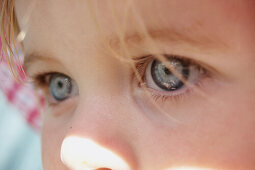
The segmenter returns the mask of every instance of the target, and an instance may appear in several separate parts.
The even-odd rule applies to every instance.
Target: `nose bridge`
[[[126,111],[130,108],[129,104],[128,99],[123,99],[123,97],[110,95],[104,95],[95,95],[92,97],[81,100],[73,116],[70,126],[63,143],[62,144],[62,148],[61,157],[69,157],[66,159],[73,159],[71,160],[72,167],[77,166],[77,162],[73,160],[77,158],[77,160],[83,160],[83,163],[90,165],[93,161],[93,169],[99,168],[120,169],[125,170],[135,166],[135,153],[132,148],[132,144],[128,136],[129,131],[127,127],[129,127],[129,113]],[[66,139],[70,139],[70,137],[74,137],[80,139],[77,143],[70,144],[71,139],[67,141],[70,141],[65,143]],[[79,142],[80,146],[79,152],[80,151],[84,153],[76,153],[78,144]],[[75,148],[70,150],[74,152],[71,154],[70,153],[66,148],[71,148]],[[64,161],[65,164],[70,164],[70,161]],[[90,160],[94,157],[100,160]],[[86,153],[87,148],[92,148]],[[70,158],[72,154],[75,155]],[[105,159],[110,158],[111,160]]]
[[[131,115],[128,109],[129,108],[131,112],[131,106],[128,101],[129,99],[121,96],[106,94],[97,94],[99,95],[94,94],[94,95],[85,99],[81,99],[75,112],[73,116],[72,127],[71,131],[82,134],[84,131],[83,129],[85,128],[87,133],[90,131],[97,133],[96,131],[101,131],[104,127],[104,131],[111,130],[106,134],[112,133],[116,134],[120,130],[124,130],[126,124],[128,124],[128,120]],[[81,129],[82,131],[78,130]]]

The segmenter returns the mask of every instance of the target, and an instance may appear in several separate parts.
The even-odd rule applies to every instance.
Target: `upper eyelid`
[[[51,73],[55,72],[56,73],[61,73],[70,77],[72,77],[72,75],[71,73],[64,63],[64,62],[57,58],[58,57],[47,55],[43,55],[39,53],[33,52],[35,53],[26,54],[24,58],[24,67],[29,77],[34,78],[38,75],[41,74],[47,73]]]
[[[165,58],[164,61],[163,61],[160,59],[159,59],[153,55],[145,55],[145,57],[147,57],[151,59],[156,59],[162,62],[166,61],[167,61],[166,56],[170,56],[168,57],[175,56],[177,58],[189,61],[191,64],[200,66],[202,68],[207,71],[207,72],[211,74],[209,75],[219,76],[223,74],[221,73],[217,70],[208,64],[200,60],[193,58],[189,56],[185,56],[176,54],[170,54],[165,53],[161,54],[156,54],[158,57],[159,55]],[[139,57],[137,57],[138,59],[134,59],[134,61],[138,60],[139,62]]]
[[[43,73],[38,73],[32,77],[31,76],[32,80],[32,85],[33,83],[35,87],[38,88],[48,88],[49,83],[50,79],[51,76],[55,74],[62,75],[68,77],[72,80],[73,79],[69,77],[69,76],[62,73],[56,72],[47,72]]]
[[[24,57],[24,67],[27,72],[30,72],[30,68],[33,67],[34,63],[39,62],[57,63],[58,61],[55,59],[51,57],[44,56],[36,53],[32,53],[30,54],[26,54]]]
[[[57,71],[49,71],[45,72],[39,72],[32,76],[33,83],[39,86],[44,86],[48,84],[45,84],[49,82],[45,81],[45,78],[48,77],[53,74],[60,74],[68,77],[72,79],[71,76],[68,75],[64,73],[61,73]],[[142,69],[147,66],[147,65],[151,60],[156,59],[157,59],[154,55],[151,54],[145,55],[134,57],[132,59],[134,62],[137,70],[137,66],[139,66],[144,67],[140,69]],[[170,56],[175,56],[178,58],[191,61],[191,63],[192,63],[201,67],[211,72],[212,69],[207,67],[206,65],[202,63],[202,65],[199,61],[191,59],[190,58],[176,55],[166,54],[159,54],[161,55],[166,58],[167,58],[166,56],[172,57]],[[141,73],[139,70],[138,71],[138,73]]]
[[[140,77],[141,79],[139,84],[144,84],[146,85],[145,79],[146,69],[149,63],[154,60],[158,60],[158,58],[152,55],[145,55],[145,56],[137,58],[135,58],[136,66],[136,68]],[[193,60],[189,58],[181,56],[175,55],[163,54],[159,54],[167,60],[167,58],[169,58],[174,57],[182,60],[186,60],[192,65],[198,66],[201,70],[203,70],[202,74],[207,77],[211,77],[211,76],[213,73],[203,65],[199,63],[195,60]],[[184,82],[185,85],[190,86],[190,83],[188,82]],[[137,67],[141,67],[141,69],[139,68]],[[165,61],[160,61],[163,62]],[[145,59],[145,63],[144,61]]]
[[[134,57],[133,59],[136,64],[147,63],[148,63],[153,60],[157,60],[163,63],[165,62],[169,62],[167,60],[170,58],[175,58],[187,61],[188,62],[192,65],[197,65],[209,71],[211,70],[206,64],[202,63],[201,62],[190,58],[177,55],[171,54],[161,54],[157,55],[146,55],[142,57]],[[158,56],[162,56],[160,58],[156,57]]]

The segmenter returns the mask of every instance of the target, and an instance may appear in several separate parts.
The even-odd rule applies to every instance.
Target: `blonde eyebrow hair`
[[[202,34],[199,36],[194,35],[191,31],[187,32],[189,30],[183,31],[182,31],[172,28],[167,28],[165,29],[148,29],[148,35],[147,37],[144,33],[135,32],[131,33],[129,33],[124,37],[124,41],[127,45],[135,43],[141,43],[147,39],[148,39],[148,36],[153,40],[159,40],[165,42],[169,42],[187,44],[206,50],[211,49],[226,49],[230,46],[221,39],[216,36],[211,36],[207,34]],[[113,47],[119,47],[120,42],[120,38],[113,35],[109,38],[109,42],[112,46]],[[196,30],[192,31],[196,33]]]
[[[34,62],[37,60],[47,61],[52,62],[56,62],[56,59],[52,57],[49,57],[45,56],[35,53],[30,53],[32,54],[25,55],[24,60],[24,67],[27,68]]]
[[[33,52],[35,53],[30,53],[26,55],[25,54],[24,61],[24,67],[27,73],[28,71],[29,73],[29,70],[31,66],[33,63],[41,61],[45,63],[47,62],[50,63],[60,63],[62,62],[57,59],[57,58],[46,55],[43,55],[39,53]]]

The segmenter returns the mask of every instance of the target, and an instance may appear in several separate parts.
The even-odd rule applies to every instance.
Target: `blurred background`
[[[33,88],[29,82],[24,75],[20,74],[26,82],[22,84],[18,82],[13,78],[9,67],[8,62],[5,57],[1,55],[0,59],[0,170],[42,170],[40,140],[40,126],[41,126],[39,106],[38,103],[43,104],[43,98],[39,96],[39,101],[37,95],[35,95]],[[1,49],[1,43],[0,46]]]

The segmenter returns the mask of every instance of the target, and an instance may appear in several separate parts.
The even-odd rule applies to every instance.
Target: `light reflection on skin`
[[[119,156],[106,148],[102,146],[101,146],[92,140],[90,139],[79,137],[74,136],[70,136],[65,138],[62,144],[61,151],[61,161],[66,165],[73,170],[91,170],[103,168],[105,167],[110,168],[113,170],[130,170],[130,168],[124,160]],[[215,169],[209,168],[205,168],[190,166],[181,166],[179,167],[175,167],[164,169],[167,170],[213,170]]]
[[[113,169],[130,170],[130,169],[126,162],[120,157],[116,154],[106,148],[102,146],[101,146],[95,142],[93,140],[74,136],[70,136],[66,138],[65,138],[62,144],[61,151],[61,161],[66,165],[72,169],[75,170],[89,170],[107,167],[108,168]]]

